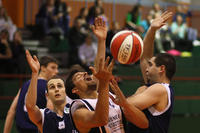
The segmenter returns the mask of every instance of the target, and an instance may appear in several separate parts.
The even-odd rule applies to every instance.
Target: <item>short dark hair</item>
[[[156,66],[159,66],[164,65],[166,69],[166,74],[167,78],[171,81],[173,76],[174,76],[174,75],[176,71],[176,63],[175,59],[172,55],[165,53],[160,53],[156,55],[155,62]]]
[[[58,64],[58,62],[55,58],[48,56],[44,56],[40,58],[40,65],[43,66],[48,67],[46,66],[50,63],[54,63]]]
[[[65,87],[67,96],[68,96],[72,99],[80,99],[80,98],[77,94],[73,93],[72,94],[72,90],[75,86],[72,79],[75,73],[76,74],[78,72],[85,72],[85,69],[79,65],[75,65],[71,67],[69,71],[68,75],[65,82]]]
[[[63,78],[61,76],[55,75],[54,76],[47,80],[47,93],[48,91],[48,82],[53,79],[60,79],[65,83]]]

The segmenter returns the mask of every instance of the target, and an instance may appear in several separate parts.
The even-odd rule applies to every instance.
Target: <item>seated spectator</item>
[[[160,5],[158,3],[154,3],[153,6],[153,7],[150,11],[150,15],[154,16],[158,15],[159,17],[162,13],[162,11]]]
[[[83,28],[84,26],[87,30],[89,28],[89,24],[87,23],[88,9],[89,8],[84,7],[82,9],[81,7],[79,14],[76,18],[77,19],[79,19],[81,21],[82,25]]]
[[[172,23],[171,27],[172,35],[172,39],[175,40],[175,49],[183,52],[184,51],[191,51],[192,49],[192,43],[189,39],[188,41],[186,34],[187,36],[187,27],[186,23],[183,22],[183,19],[181,15],[177,15],[176,21]]]
[[[73,27],[70,28],[68,39],[69,39],[70,51],[69,55],[69,59],[70,63],[68,63],[72,65],[75,64],[80,64],[80,61],[78,57],[78,47],[84,42],[85,38],[85,34],[89,33],[88,32],[82,25],[82,23],[81,19],[77,18],[74,20],[74,24]]]
[[[87,71],[88,69],[89,71],[89,66],[95,65],[93,63],[95,59],[97,52],[97,43],[96,43],[92,40],[92,36],[91,33],[87,33],[89,34],[86,34],[85,42],[79,47],[78,51],[78,55],[81,61],[81,63]]]
[[[0,65],[1,63],[0,68],[0,73],[6,73],[10,72],[11,69],[10,68],[11,64],[10,63],[12,56],[12,54],[9,43],[8,42],[8,31],[6,30],[2,30],[0,34]]]
[[[104,9],[103,10],[103,5],[102,0],[95,0],[95,2],[93,6],[89,9],[89,13],[87,17],[87,21],[89,24],[93,24],[94,22],[95,17],[97,17],[97,12],[98,12],[102,13]],[[98,8],[100,9],[95,9]]]
[[[112,57],[110,49],[110,44],[112,39],[115,34],[121,30],[121,28],[118,22],[116,21],[112,23],[112,26],[110,30],[108,31],[106,39],[106,56],[108,56]]]
[[[144,31],[142,27],[140,26],[141,22],[141,9],[142,9],[140,5],[138,4],[134,6],[130,12],[128,12],[128,14],[126,16],[126,28],[130,30],[133,30],[139,34],[143,33]]]
[[[26,63],[25,65],[26,60],[25,55],[25,51],[24,47],[22,43],[22,38],[21,33],[20,31],[16,31],[14,35],[14,39],[13,40],[10,44],[11,44],[10,47],[11,45],[12,54],[13,56],[11,61],[12,65],[12,71],[15,73],[24,73],[26,72],[25,69],[26,71],[25,67]]]
[[[70,18],[69,14],[71,10],[72,9],[68,6],[67,5],[65,1],[66,0],[56,0],[55,3],[55,13],[57,17],[57,21],[58,25],[61,29],[63,29],[65,35],[67,35],[69,30],[69,26]]]
[[[13,40],[13,36],[17,29],[15,25],[13,23],[10,17],[8,16],[6,11],[4,7],[0,7],[0,31],[4,30],[4,29],[8,31],[9,35],[9,41],[12,41]]]
[[[64,36],[64,32],[58,25],[57,21],[59,18],[56,14],[56,12],[54,4],[54,0],[47,0],[47,2],[42,5],[39,10],[38,14],[36,16],[36,25],[38,26],[39,32],[38,32],[41,36],[48,35],[53,35],[60,38],[61,40]]]

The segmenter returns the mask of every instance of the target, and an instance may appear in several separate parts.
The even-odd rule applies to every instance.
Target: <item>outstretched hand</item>
[[[106,40],[107,32],[107,28],[105,22],[102,17],[97,17],[96,19],[95,17],[94,25],[92,25],[92,29],[94,34],[96,35],[99,40]]]
[[[105,62],[104,62],[103,58],[101,58],[99,64],[99,68],[98,72],[96,71],[94,67],[90,67],[90,69],[95,77],[100,81],[105,82],[109,82],[112,78],[113,77],[112,72],[114,65],[114,61],[113,59],[109,65],[110,56],[109,58],[108,56]]]
[[[28,50],[26,50],[26,58],[29,65],[32,71],[32,73],[38,73],[40,69],[40,64],[37,57],[34,55],[33,58]]]
[[[118,106],[124,107],[124,105],[127,101],[124,95],[118,86],[117,82],[115,81],[117,80],[112,79],[112,80],[109,85],[111,85],[109,86],[113,89],[112,90],[116,96],[117,97],[115,97],[111,95],[109,96],[115,104],[120,105]]]
[[[156,30],[160,29],[160,28],[166,24],[166,20],[167,22],[172,16],[172,12],[166,11],[162,14],[162,15],[154,19],[151,24],[151,28],[155,29]]]

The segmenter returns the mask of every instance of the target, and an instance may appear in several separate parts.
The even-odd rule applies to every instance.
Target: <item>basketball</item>
[[[142,55],[143,51],[143,42],[141,38],[138,34],[133,31],[128,30],[124,30],[119,32],[114,35],[111,41],[110,47],[111,53],[114,59],[118,61],[119,63],[124,64],[130,64],[134,63],[138,61]]]

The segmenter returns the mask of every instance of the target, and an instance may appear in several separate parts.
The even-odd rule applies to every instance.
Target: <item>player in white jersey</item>
[[[72,99],[78,99],[73,102],[71,106],[71,114],[73,119],[74,125],[78,131],[83,132],[96,132],[94,133],[103,132],[121,133],[125,132],[124,127],[122,120],[123,115],[120,109],[120,107],[109,99],[109,89],[108,84],[111,80],[108,78],[108,74],[112,73],[112,69],[113,63],[111,63],[107,68],[107,65],[96,65],[97,64],[104,64],[100,61],[99,57],[105,58],[105,43],[106,35],[107,31],[105,26],[105,22],[103,22],[102,18],[96,18],[94,28],[93,26],[93,31],[98,38],[98,49],[97,56],[95,61],[95,66],[92,70],[94,74],[95,69],[98,72],[100,68],[105,71],[109,72],[102,77],[98,77],[98,81],[93,75],[90,75],[86,72],[72,71],[68,76],[65,83],[66,87],[66,92],[68,96]],[[125,117],[133,123],[141,128],[148,128],[148,121],[144,114],[134,106],[129,106],[129,105],[125,98],[124,98],[121,106],[125,115]],[[108,60],[106,60],[105,64],[108,64]],[[97,84],[99,81],[99,86],[97,89]],[[113,79],[112,82],[116,82]]]

